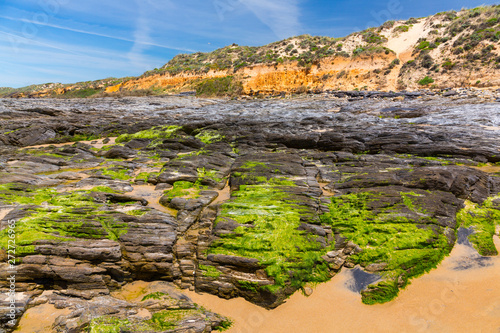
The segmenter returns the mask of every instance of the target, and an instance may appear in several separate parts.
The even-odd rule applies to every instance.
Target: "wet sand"
[[[8,208],[4,209],[0,209],[0,221],[4,219],[13,209],[14,208]]]
[[[327,188],[326,187],[331,184],[328,182],[320,182],[319,184],[321,189],[323,193],[323,196],[328,197],[334,196],[335,194]]]
[[[130,195],[142,197],[148,201],[148,207],[154,208],[158,210],[169,214],[175,217],[178,211],[164,206],[159,203],[160,198],[163,196],[163,191],[159,191],[155,190],[155,186],[151,185],[133,185],[133,191],[126,193]]]
[[[54,305],[46,303],[45,304],[39,305],[32,308],[28,309],[21,319],[17,328],[14,332],[23,333],[41,333],[54,332],[51,328],[57,317],[71,313],[71,310],[67,309],[56,309]]]
[[[117,137],[109,137],[109,142],[105,143],[102,142],[107,138],[96,139],[96,140],[83,141],[79,141],[79,143],[87,144],[92,146],[95,148],[100,149],[106,146],[110,145],[114,145]],[[77,142],[67,142],[63,143],[58,143],[48,144],[29,146],[23,147],[23,149],[32,149],[48,147],[50,146],[59,147],[76,144],[75,143]]]
[[[489,165],[481,166],[471,166],[471,167],[482,171],[488,173],[500,173],[500,165],[495,165],[487,164]]]
[[[265,310],[242,299],[222,300],[215,296],[185,291],[195,302],[211,310],[232,318],[235,322],[229,333],[258,332],[274,333],[285,332],[408,332],[500,332],[500,289],[498,285],[500,277],[500,257],[493,257],[482,260],[473,260],[478,255],[469,246],[457,244],[450,255],[438,267],[427,274],[416,279],[392,302],[378,305],[362,305],[360,295],[347,289],[348,282],[351,278],[351,272],[345,269],[330,281],[317,286],[311,296],[307,297],[298,292],[291,296],[286,303],[274,310]],[[495,245],[500,249],[500,240],[495,235]]]
[[[231,195],[230,190],[228,183],[226,183],[226,186],[221,190],[217,190],[218,194],[218,197],[211,203],[212,205],[217,204],[223,203],[224,202],[230,200]]]

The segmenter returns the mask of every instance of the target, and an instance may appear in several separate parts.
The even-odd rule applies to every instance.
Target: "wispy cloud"
[[[96,79],[108,76],[122,76],[137,75],[152,68],[161,66],[180,52],[210,51],[215,48],[235,42],[239,44],[261,45],[277,39],[295,35],[302,30],[299,20],[299,0],[208,0],[195,0],[184,2],[169,0],[124,0],[120,2],[108,2],[100,0],[88,0],[81,2],[67,1],[49,16],[48,20],[40,20],[41,9],[39,0],[28,0],[21,2],[7,0],[2,2],[0,16],[0,61],[4,62],[0,68],[0,85],[16,85],[46,82],[67,82]],[[214,7],[214,1],[220,1],[238,4],[220,20]],[[22,34],[23,28],[35,25],[37,33],[28,38]],[[14,52],[12,40],[16,41],[18,52]]]
[[[276,0],[272,1],[266,0],[239,0],[244,4],[266,25],[272,30],[277,37],[281,38],[285,38],[299,34],[300,29],[299,14],[300,16],[299,4],[299,0]]]
[[[16,21],[22,22],[29,23],[41,26],[45,26],[62,30],[74,32],[107,38],[124,41],[136,44],[140,44],[148,46],[153,46],[168,49],[189,52],[196,52],[190,49],[174,46],[157,43],[154,42],[150,39],[141,38],[139,39],[133,39],[96,32],[69,27],[59,25],[46,22],[40,22],[27,19],[23,18],[15,18],[7,16],[0,15],[0,18]],[[146,26],[147,22],[143,16],[142,18],[143,20],[142,25]]]
[[[146,4],[141,1],[143,0],[136,0],[136,4],[138,7],[139,14],[136,21],[136,29],[134,32],[134,44],[128,54],[129,59],[134,65],[142,67],[146,70],[149,65],[144,61],[143,52],[151,42],[149,22],[146,16]]]

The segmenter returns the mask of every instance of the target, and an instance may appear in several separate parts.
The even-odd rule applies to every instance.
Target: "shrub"
[[[365,50],[365,48],[359,47],[357,48],[353,51],[353,56],[357,56],[364,52]]]
[[[417,47],[417,49],[422,50],[429,48],[430,42],[426,40],[422,40],[424,41],[421,41]]]
[[[375,32],[371,31],[367,31],[367,32],[362,33],[363,40],[368,43],[375,44],[380,44],[388,40],[387,39],[387,38]]]
[[[408,32],[409,30],[409,26],[407,25],[402,25],[397,27],[393,30],[396,32]]]
[[[344,70],[343,70],[337,74],[336,78],[338,79],[342,78],[342,77],[347,75],[346,71]]]
[[[393,27],[395,23],[395,21],[394,20],[391,20],[387,21],[380,26],[379,31],[386,29],[389,29]]]
[[[432,83],[435,82],[431,77],[427,76],[426,77],[418,81],[418,84],[424,86]]]
[[[442,65],[442,67],[448,70],[450,70],[454,67],[455,67],[456,64],[450,61],[451,60],[446,60]]]
[[[233,76],[227,76],[225,77],[208,79],[204,80],[197,84],[196,89],[196,96],[234,96],[242,94],[242,86],[241,82],[235,80]]]
[[[433,66],[434,62],[432,57],[428,54],[424,54],[421,61],[421,66],[425,68],[431,68]]]
[[[492,18],[486,21],[486,23],[488,26],[492,26],[496,25],[499,21],[499,19],[495,17],[496,18]]]

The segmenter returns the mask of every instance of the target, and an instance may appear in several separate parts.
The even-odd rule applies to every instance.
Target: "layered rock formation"
[[[229,298],[241,297],[267,308],[279,307],[291,293],[315,283],[326,281],[340,270],[357,266],[379,278],[362,293],[364,303],[391,301],[409,280],[436,266],[454,245],[458,226],[474,227],[476,231],[471,240],[483,255],[496,253],[491,241],[498,219],[500,183],[496,163],[500,162],[498,104],[475,98],[380,95],[358,100],[346,93],[345,97],[333,97],[237,102],[196,99],[188,97],[75,100],[1,100],[0,229],[2,234],[0,288],[8,291],[7,237],[9,221],[16,221],[16,289],[18,293],[16,320],[36,306],[54,306],[65,311],[51,326],[54,331],[75,331],[107,325],[129,330],[160,331],[168,329],[203,332],[225,325],[224,319],[197,307],[172,289],[172,285]],[[125,299],[119,295],[132,281],[163,281],[135,298]],[[8,300],[3,298],[2,326],[8,330]],[[81,142],[38,146],[72,139]],[[479,169],[489,162],[491,173]],[[77,322],[73,319],[80,315],[87,319]],[[172,311],[183,311],[173,319]]]

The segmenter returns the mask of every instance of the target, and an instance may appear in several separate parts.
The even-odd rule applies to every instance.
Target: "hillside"
[[[60,84],[38,85],[16,90],[0,88],[0,96],[19,97],[75,97],[129,95],[153,95],[196,90],[198,95],[245,95],[315,92],[330,90],[415,90],[423,88],[439,89],[453,87],[500,88],[500,5],[463,10],[459,12],[450,11],[423,18],[411,18],[406,21],[389,21],[376,28],[372,28],[341,38],[321,37],[305,35],[290,38],[260,47],[239,46],[235,44],[207,53],[182,54],[175,57],[162,67],[147,72],[139,77],[103,80],[66,85]]]

